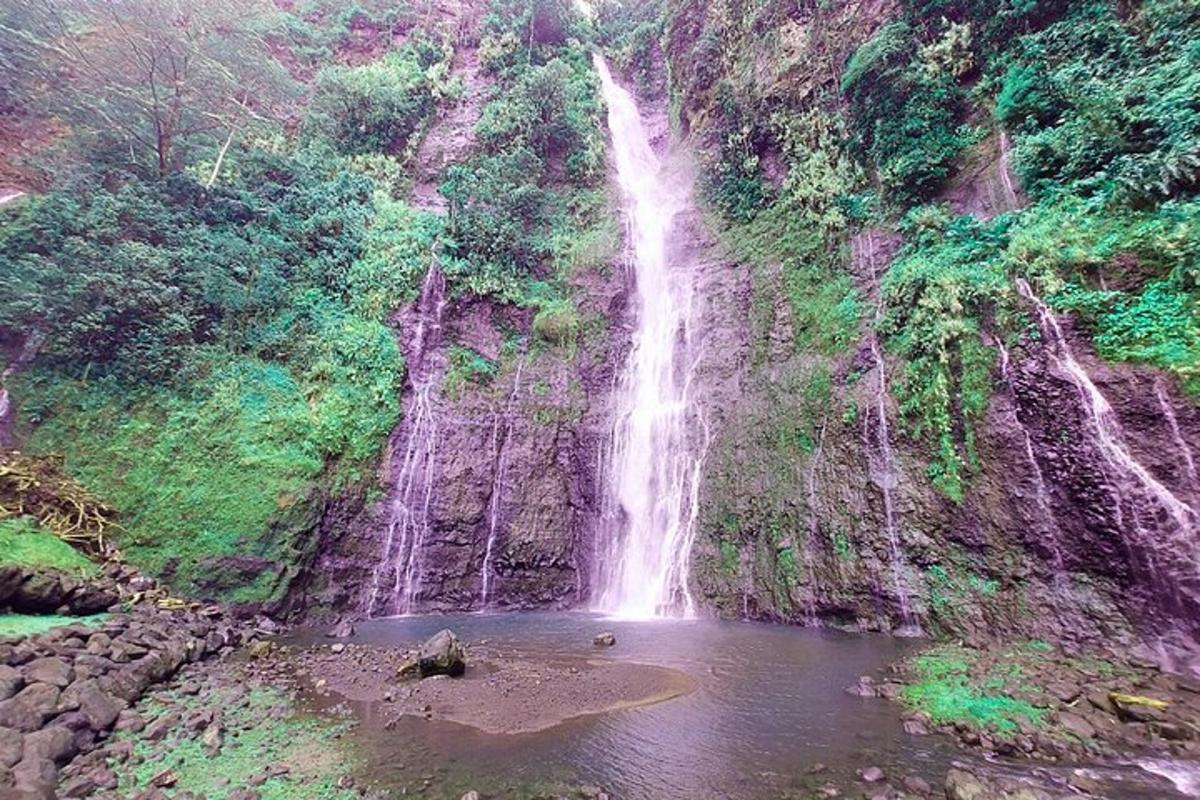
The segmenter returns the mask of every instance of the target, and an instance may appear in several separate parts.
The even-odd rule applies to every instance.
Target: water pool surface
[[[406,717],[393,725],[375,704],[349,704],[362,723],[354,735],[370,781],[394,797],[420,790],[422,797],[456,799],[472,788],[486,798],[536,796],[540,787],[597,786],[615,799],[703,798],[749,800],[811,797],[827,781],[853,796],[871,796],[856,776],[859,769],[879,766],[895,787],[907,776],[918,776],[938,788],[955,762],[971,770],[1026,774],[1043,785],[1065,782],[1069,769],[986,762],[957,748],[947,736],[910,736],[903,731],[899,707],[883,700],[849,695],[844,690],[861,675],[883,676],[889,664],[920,645],[918,641],[764,624],[707,620],[617,621],[582,613],[539,612],[401,617],[360,622],[351,643],[412,648],[443,627],[456,631],[468,648],[485,642],[487,651],[522,657],[597,657],[668,666],[690,674],[699,682],[695,692],[665,702],[574,719],[546,731],[517,735],[487,734],[463,725]],[[1128,765],[1107,765],[1089,770],[1118,799],[1181,797],[1166,779]],[[600,650],[592,645],[592,636],[603,629],[616,633],[617,646]],[[307,636],[308,643],[330,642],[314,633]]]

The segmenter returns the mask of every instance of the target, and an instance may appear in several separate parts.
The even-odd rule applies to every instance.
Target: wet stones
[[[877,783],[883,780],[885,775],[882,769],[878,767],[873,766],[859,770],[859,776],[861,780],[867,783]]]
[[[614,633],[608,631],[604,631],[596,634],[593,638],[593,645],[597,647],[613,647],[616,643],[616,638]]]
[[[221,622],[186,612],[167,612],[144,606],[129,614],[115,613],[100,625],[72,624],[21,639],[0,641],[0,797],[53,798],[57,787],[61,797],[80,797],[116,787],[116,780],[94,748],[117,725],[123,730],[139,730],[145,722],[127,707],[152,685],[173,676],[183,664],[220,650],[207,648],[206,641]],[[220,635],[232,645],[240,641],[240,633],[231,627]],[[117,761],[118,747],[110,743],[104,749]]]
[[[6,664],[0,664],[0,701],[7,700],[17,693],[24,684],[24,679],[20,672],[15,668]]]
[[[23,754],[23,735],[17,731],[9,728],[0,728],[0,767],[9,768],[19,762]]]
[[[81,582],[66,574],[52,570],[36,569],[15,565],[0,566],[0,605],[4,605],[19,613],[52,613],[60,610],[73,614],[91,614],[104,611],[119,601],[120,595],[116,583],[109,579]]]

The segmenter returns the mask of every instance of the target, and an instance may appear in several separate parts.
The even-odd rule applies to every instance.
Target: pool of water
[[[1023,774],[1043,785],[1062,784],[1070,770],[988,762],[959,750],[947,737],[906,735],[896,706],[883,700],[853,696],[843,691],[861,675],[883,676],[889,664],[921,644],[910,640],[763,624],[711,621],[615,621],[577,612],[391,618],[360,623],[351,642],[412,647],[445,626],[455,630],[467,645],[486,641],[488,650],[528,657],[575,655],[621,659],[676,668],[698,679],[696,692],[661,703],[571,720],[550,730],[520,735],[489,735],[466,726],[406,717],[388,726],[381,709],[369,704],[349,704],[361,723],[352,736],[365,764],[364,777],[390,794],[421,792],[422,797],[456,799],[472,788],[486,797],[535,796],[539,787],[591,785],[603,788],[612,798],[727,798],[741,800],[814,796],[809,793],[829,780],[854,796],[866,787],[856,781],[858,769],[878,766],[897,787],[905,776],[919,776],[937,788],[954,762],[973,770]],[[1166,779],[1126,765],[1093,765],[1092,775],[1105,782],[1107,796],[1122,799],[1179,797]],[[601,629],[614,631],[618,645],[599,652],[591,637]]]

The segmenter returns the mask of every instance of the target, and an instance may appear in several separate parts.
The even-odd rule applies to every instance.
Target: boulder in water
[[[615,645],[616,641],[615,635],[612,632],[606,631],[595,635],[593,639],[593,644],[598,647],[610,647]]]
[[[354,635],[355,631],[354,625],[348,620],[342,620],[333,626],[325,635],[330,638],[348,638]]]
[[[416,661],[416,672],[423,678],[436,675],[460,676],[465,670],[465,653],[457,635],[448,629],[443,629],[430,638],[421,646]]]

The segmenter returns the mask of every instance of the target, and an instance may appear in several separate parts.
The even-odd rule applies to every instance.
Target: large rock
[[[16,694],[24,684],[24,680],[17,669],[6,664],[0,664],[0,701],[6,700]]]
[[[23,735],[17,731],[9,728],[0,728],[0,767],[7,768],[13,766],[21,760],[23,753]]]
[[[995,800],[995,795],[984,781],[969,772],[957,769],[950,769],[947,774],[945,784],[945,792],[947,800]]]
[[[57,724],[53,724],[29,734],[24,737],[23,759],[48,760],[58,764],[63,764],[77,753],[77,747],[74,735],[69,729]]]
[[[55,800],[55,788],[58,782],[59,775],[58,770],[54,762],[48,759],[31,758],[25,757],[12,770],[17,798],[44,798],[48,800]]]
[[[465,670],[466,664],[464,651],[458,637],[451,630],[443,629],[427,640],[420,649],[417,660],[417,671],[421,677],[443,674],[453,676],[460,676]]]
[[[1060,711],[1057,715],[1058,721],[1061,727],[1065,730],[1081,739],[1091,739],[1095,737],[1096,733],[1094,726],[1085,718],[1081,715],[1070,712]]]
[[[73,679],[73,670],[71,664],[62,658],[56,657],[46,657],[33,660],[24,666],[23,671],[26,680],[30,683],[45,683],[62,689],[67,687]]]
[[[126,706],[125,702],[116,699],[104,692],[96,679],[89,679],[73,683],[60,697],[60,706],[66,708],[77,708],[87,721],[92,730],[99,731],[106,730],[113,725],[122,709]]]
[[[59,689],[48,684],[36,683],[26,687],[13,697],[0,703],[0,727],[6,727],[27,733],[41,728],[47,719],[55,713],[60,693]]]

